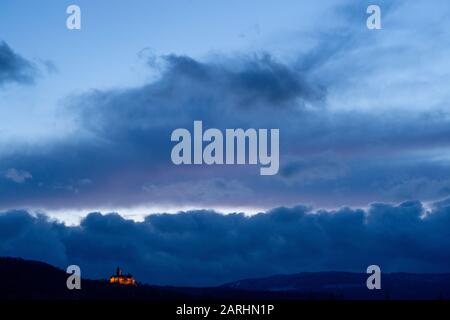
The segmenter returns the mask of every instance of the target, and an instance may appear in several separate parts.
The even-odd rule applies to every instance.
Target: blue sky
[[[140,282],[177,285],[213,285],[237,279],[283,273],[336,270],[364,272],[369,264],[378,264],[384,272],[448,272],[449,268],[450,122],[449,104],[450,94],[450,4],[447,0],[387,1],[135,1],[103,0],[52,1],[1,0],[0,5],[0,221],[0,255],[42,260],[64,268],[71,263],[80,265],[85,277],[104,278],[118,265],[135,274]],[[259,176],[259,166],[175,166],[170,159],[172,130],[179,128],[192,129],[193,120],[202,120],[205,128],[280,128],[280,170],[276,176]],[[67,6],[75,3],[82,8],[82,29],[70,31],[65,28]],[[382,8],[382,30],[366,29],[366,7],[374,2]]]
[[[381,1],[383,30],[370,31],[365,26],[367,2],[363,1],[263,1],[134,1],[133,6],[123,1],[4,1],[0,5],[1,49],[26,62],[17,72],[29,72],[29,81],[8,78],[0,85],[0,206],[3,210],[23,208],[48,212],[62,219],[95,210],[118,211],[127,216],[191,208],[214,208],[225,212],[236,211],[254,212],[283,205],[290,206],[303,203],[323,208],[335,208],[343,206],[366,207],[372,202],[433,201],[446,198],[450,191],[448,84],[450,79],[449,4],[445,1]],[[174,167],[170,161],[170,132],[177,127],[191,127],[193,120],[203,120],[206,126],[219,128],[254,127],[281,128],[280,174],[273,177],[259,177],[255,167]],[[70,31],[65,28],[66,6],[77,3],[82,9],[82,31]]]

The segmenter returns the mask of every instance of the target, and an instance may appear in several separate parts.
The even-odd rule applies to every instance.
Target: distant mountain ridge
[[[450,299],[450,273],[440,274],[387,273],[382,274],[381,281],[382,286],[381,290],[368,290],[366,286],[366,281],[369,275],[364,273],[336,272],[305,272],[303,273],[284,275],[275,275],[263,278],[245,279],[224,284],[222,287],[241,290],[268,291],[274,292],[281,291],[311,292],[318,293],[328,293],[332,292],[336,297],[346,299]]]
[[[67,290],[66,281],[69,275],[64,271],[46,263],[15,258],[0,258],[0,273],[2,277],[0,284],[0,299],[17,300],[148,300],[156,301],[229,300],[320,300],[361,299],[375,300],[394,299],[450,299],[450,274],[414,274],[402,273],[382,274],[382,290],[367,290],[366,285],[367,273],[331,272],[302,273],[287,275],[276,275],[264,278],[246,279],[232,282],[216,287],[197,288],[183,287],[155,286],[140,283],[137,287],[112,286],[105,280],[92,280],[82,279],[82,290]]]

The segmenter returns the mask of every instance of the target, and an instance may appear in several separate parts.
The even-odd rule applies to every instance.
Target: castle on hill
[[[109,284],[128,285],[136,285],[136,282],[132,275],[129,273],[125,275],[123,273],[119,266],[118,268],[117,266],[116,273],[110,277]]]

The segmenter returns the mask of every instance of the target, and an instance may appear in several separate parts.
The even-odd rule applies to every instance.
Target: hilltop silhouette
[[[114,299],[129,300],[176,301],[205,300],[318,300],[361,299],[381,300],[390,299],[450,299],[450,274],[409,274],[405,273],[383,274],[382,279],[382,290],[368,290],[365,285],[367,275],[360,273],[334,272],[302,273],[290,275],[276,275],[264,278],[239,280],[216,287],[196,288],[186,287],[155,286],[139,283],[132,286],[125,286],[109,283],[109,279],[101,280],[92,280],[82,279],[82,290],[67,290],[66,283],[68,275],[65,271],[45,263],[15,258],[0,258],[0,273],[2,277],[0,284],[0,299],[17,300],[109,300]]]

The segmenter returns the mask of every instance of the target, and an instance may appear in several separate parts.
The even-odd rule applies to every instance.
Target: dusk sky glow
[[[247,277],[310,271],[344,270],[357,271],[376,260],[387,272],[448,272],[450,267],[449,235],[450,209],[450,2],[446,0],[376,1],[382,11],[382,29],[371,29],[366,25],[368,1],[233,0],[229,1],[133,0],[101,0],[53,1],[4,0],[0,1],[0,219],[0,256],[14,256],[45,261],[64,268],[72,262],[81,265],[89,277],[101,277],[105,269],[112,270],[119,264],[149,283],[180,285],[213,285]],[[204,131],[220,133],[233,129],[252,129],[255,135],[270,132],[270,150],[278,150],[273,172],[266,176],[262,172],[265,144],[254,143],[253,164],[229,162],[206,164],[204,135],[195,135],[194,127],[201,124]],[[174,161],[172,132],[193,132],[201,145],[193,143],[192,163]],[[66,29],[67,7],[75,2],[81,9],[81,30]],[[186,280],[185,271],[194,276]]]

